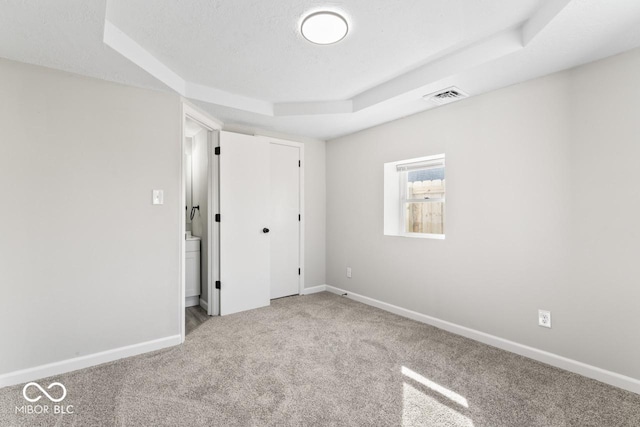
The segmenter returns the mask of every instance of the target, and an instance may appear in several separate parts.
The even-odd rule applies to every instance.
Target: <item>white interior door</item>
[[[300,170],[299,163],[301,150],[297,147],[271,143],[271,206],[270,210],[271,240],[270,260],[271,268],[271,299],[299,294],[300,268],[299,250],[300,234]]]
[[[268,232],[270,215],[270,145],[266,140],[252,136],[225,132],[220,132],[219,172],[220,176],[220,282],[220,314],[224,315],[270,305],[270,233]]]

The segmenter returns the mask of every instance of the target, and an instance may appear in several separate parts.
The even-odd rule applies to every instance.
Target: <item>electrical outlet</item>
[[[347,278],[351,278],[352,276],[352,272],[351,267],[347,267],[346,270],[346,276]]]
[[[551,312],[546,310],[540,310],[539,308],[538,313],[538,320],[539,326],[545,327],[547,328],[551,328]]]

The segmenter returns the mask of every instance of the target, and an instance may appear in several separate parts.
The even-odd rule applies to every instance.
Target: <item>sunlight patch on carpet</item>
[[[469,408],[468,404],[467,399],[460,395],[428,379],[412,370],[408,368],[403,366],[402,369],[402,374],[425,386],[434,391],[446,397],[454,402],[459,404],[465,408]]]
[[[412,385],[408,382],[403,382],[403,399],[402,426],[417,426],[434,425],[452,427],[474,427],[472,420],[455,409],[444,403],[441,400],[429,395],[428,392],[422,391]],[[468,402],[464,397],[430,380],[410,369],[403,366],[402,373],[407,377],[423,386],[438,395],[447,398],[446,402],[450,401],[465,408],[468,408]]]

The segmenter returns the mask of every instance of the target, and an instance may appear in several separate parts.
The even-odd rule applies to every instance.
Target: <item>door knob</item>
[[[267,228],[263,228],[262,232],[263,230],[263,233],[267,234],[265,233],[269,233],[270,230]]]

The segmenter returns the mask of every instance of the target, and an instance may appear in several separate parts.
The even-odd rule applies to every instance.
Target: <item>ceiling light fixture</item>
[[[308,15],[303,21],[301,25],[301,32],[305,39],[313,43],[322,45],[333,44],[343,39],[347,34],[349,29],[348,24],[345,18],[337,13],[328,11],[320,11]]]

